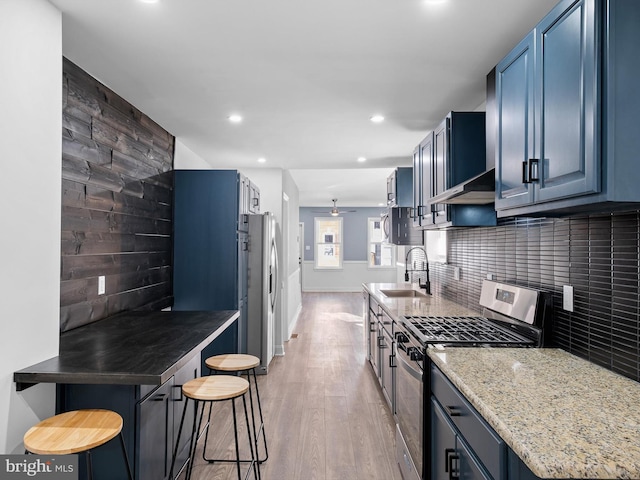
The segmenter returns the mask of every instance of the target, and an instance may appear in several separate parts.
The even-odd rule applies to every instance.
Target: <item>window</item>
[[[342,269],[342,218],[315,218],[315,242],[316,246],[315,263],[315,268],[322,269]]]
[[[394,266],[395,262],[395,246],[391,244],[383,243],[383,239],[384,239],[382,222],[380,218],[368,218],[368,266],[372,268],[390,268]]]

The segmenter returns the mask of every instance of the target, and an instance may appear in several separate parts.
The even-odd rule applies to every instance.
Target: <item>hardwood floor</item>
[[[303,295],[302,311],[292,339],[285,345],[285,356],[273,358],[268,375],[258,376],[265,418],[269,457],[260,467],[263,480],[402,480],[395,458],[395,425],[370,366],[366,360],[362,312],[362,295],[358,293],[308,293]],[[235,454],[229,402],[214,406],[212,427],[206,455],[232,459]],[[204,464],[201,454],[204,438],[200,438],[192,479],[237,479],[235,464]],[[240,425],[241,456],[248,457],[246,426]],[[243,477],[248,466],[243,465]]]

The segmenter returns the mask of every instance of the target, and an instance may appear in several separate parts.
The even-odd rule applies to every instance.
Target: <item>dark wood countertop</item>
[[[64,333],[60,337],[59,356],[39,363],[13,373],[18,391],[37,383],[108,384],[133,385],[161,385],[234,322],[239,316],[238,311],[207,311],[197,312],[175,311],[157,312],[125,312],[108,318]]]

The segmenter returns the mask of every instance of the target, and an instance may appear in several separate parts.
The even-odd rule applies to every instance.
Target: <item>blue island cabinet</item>
[[[90,384],[63,384],[58,386],[58,404],[60,412],[86,408],[103,408],[118,412],[123,418],[123,433],[128,455],[136,480],[168,480],[170,476],[170,466],[185,399],[180,390],[181,385],[200,375],[200,358],[197,354],[168,380],[159,386],[107,384],[102,385]],[[92,451],[93,480],[127,479],[119,442],[110,442]],[[174,471],[174,477],[187,462],[190,433],[187,428],[182,434]],[[195,404],[191,403],[185,421],[191,424],[195,413]],[[87,478],[86,465],[84,461],[79,461],[80,479]]]
[[[203,350],[201,368],[203,373],[209,373],[203,360],[214,354],[246,352],[247,300],[248,220],[248,215],[260,213],[259,188],[237,170],[176,170],[174,185],[174,260],[173,268],[174,302],[173,309],[178,311],[207,310],[237,310],[241,313],[236,326],[230,328],[208,347]]]
[[[496,66],[496,208],[499,216],[578,212],[627,208],[631,202],[640,202],[640,190],[636,188],[637,178],[636,153],[640,147],[640,137],[635,126],[640,99],[637,83],[640,67],[635,49],[629,46],[640,44],[640,3],[630,0],[563,0]]]

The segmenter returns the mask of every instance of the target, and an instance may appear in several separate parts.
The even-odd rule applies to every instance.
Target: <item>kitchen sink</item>
[[[381,289],[380,292],[384,294],[385,296],[390,297],[427,297],[427,295],[421,292],[414,290],[409,289],[405,289],[385,290]]]

